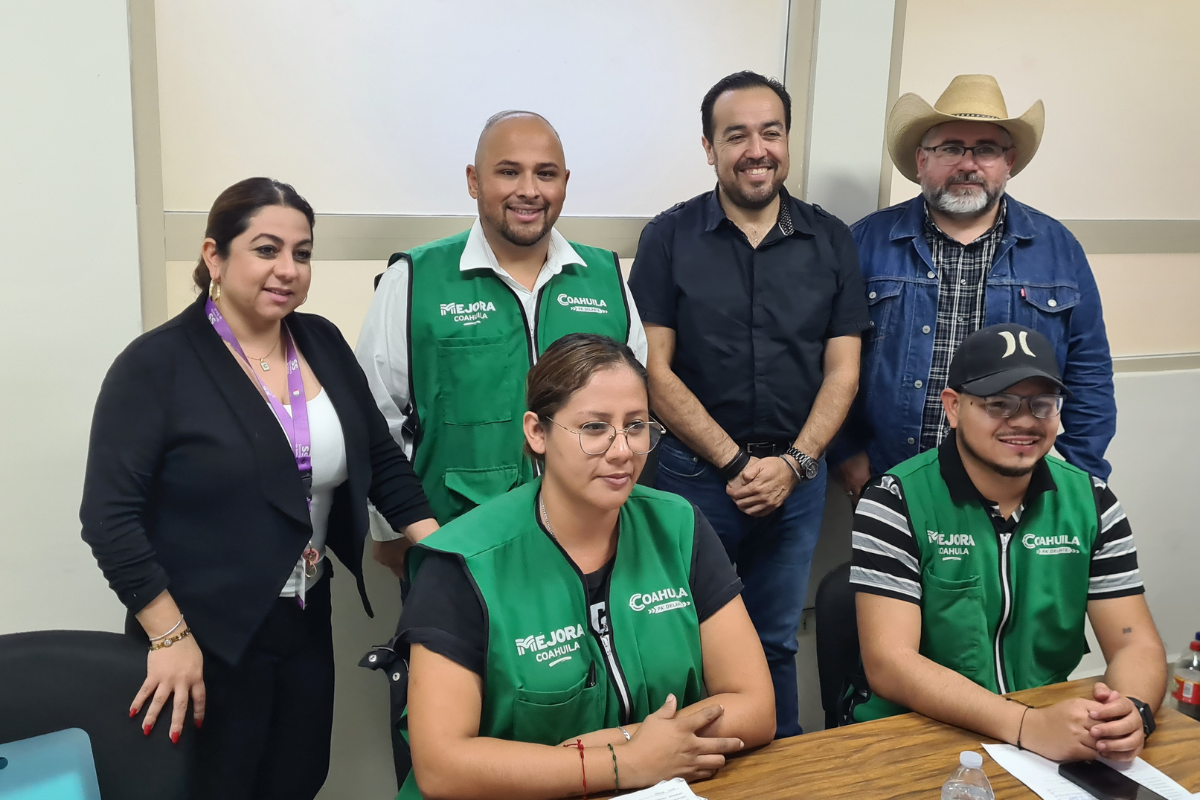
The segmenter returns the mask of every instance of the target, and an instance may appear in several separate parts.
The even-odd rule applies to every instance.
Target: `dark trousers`
[[[238,665],[231,666],[205,651],[204,675],[207,701],[203,730],[184,732],[197,735],[199,749],[193,783],[195,800],[312,800],[325,782],[329,765],[333,716],[334,666],[329,578],[320,581],[306,597],[306,607],[302,610],[293,598],[279,598]]]
[[[677,440],[667,436],[660,445],[656,488],[683,495],[700,509],[718,535],[744,584],[742,599],[760,638],[773,682],[776,706],[776,739],[802,734],[798,718],[799,708],[796,659],[798,649],[797,634],[805,602],[811,562],[820,531],[824,508],[827,473],[823,458],[816,478],[799,484],[777,510],[766,517],[752,517],[741,512],[726,493],[726,485],[714,468]]]

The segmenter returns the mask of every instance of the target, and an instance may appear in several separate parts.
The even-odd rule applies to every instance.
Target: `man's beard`
[[[780,173],[779,164],[775,159],[769,157],[756,160],[741,160],[734,168],[735,175],[742,170],[758,167],[764,167],[775,170],[775,177],[771,184],[752,195],[745,194],[735,180],[729,183],[721,182],[721,188],[728,199],[740,208],[751,211],[759,210],[771,204],[779,194],[787,176]],[[718,179],[720,182],[720,175],[718,171]]]
[[[955,438],[962,448],[977,461],[989,469],[1004,477],[1015,478],[1024,476],[1032,472],[1038,461],[1036,460],[1028,466],[1012,467],[999,464],[984,457],[972,447],[966,437],[959,434]]]
[[[922,190],[928,204],[933,208],[953,218],[966,219],[978,218],[994,208],[1005,192],[1006,180],[990,186],[979,171],[953,177],[941,186],[929,186],[922,182]],[[981,187],[983,191],[976,191],[961,193],[951,191],[955,186],[972,185]]]
[[[522,247],[528,247],[538,243],[547,235],[552,228],[554,223],[549,213],[548,207],[543,210],[543,225],[535,231],[521,230],[514,229],[507,221],[506,212],[502,209],[498,219],[489,219],[498,233],[511,244]]]

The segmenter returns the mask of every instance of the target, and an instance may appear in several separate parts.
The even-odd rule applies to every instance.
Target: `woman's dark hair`
[[[291,185],[265,177],[254,177],[239,182],[225,189],[215,201],[208,215],[205,237],[215,240],[218,256],[228,258],[230,242],[246,231],[252,218],[264,207],[279,206],[296,209],[305,215],[311,230],[315,225],[315,215],[310,205]],[[194,284],[203,292],[208,290],[211,279],[202,255],[193,273]]]
[[[587,333],[573,333],[556,340],[542,355],[526,376],[526,408],[543,420],[551,418],[566,404],[574,393],[585,386],[596,371],[623,366],[630,368],[638,377],[645,388],[647,384],[647,372],[627,345],[606,336]],[[535,456],[525,444],[526,453]]]

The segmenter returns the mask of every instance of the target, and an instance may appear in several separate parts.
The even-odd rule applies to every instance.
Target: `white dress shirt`
[[[412,458],[412,442],[402,429],[408,417],[403,413],[409,402],[409,365],[407,360],[409,263],[404,259],[399,259],[385,271],[376,290],[358,339],[356,354],[377,405],[387,420],[392,436]],[[532,289],[526,288],[501,267],[483,232],[481,224],[476,217],[459,262],[460,271],[489,269],[513,291],[524,309],[526,320],[536,320],[537,292],[568,264],[587,265],[565,238],[552,227],[546,261],[541,269]],[[628,305],[630,320],[627,344],[641,363],[646,364],[648,347],[644,329],[633,298],[622,278],[622,285]],[[372,510],[371,536],[377,540],[386,541],[401,538],[378,514]],[[536,356],[537,330],[528,331],[532,351]]]

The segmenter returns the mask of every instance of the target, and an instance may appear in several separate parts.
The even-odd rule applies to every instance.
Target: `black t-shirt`
[[[824,379],[823,356],[827,339],[859,334],[872,326],[856,248],[847,226],[825,211],[791,197],[781,189],[779,219],[756,249],[726,216],[715,189],[658,215],[643,229],[628,282],[642,321],[674,329],[676,344],[671,369],[734,441],[794,440],[805,422]]]
[[[486,665],[487,630],[483,608],[463,563],[457,555],[430,551],[415,578],[404,606],[399,625],[400,640],[407,645],[420,644],[482,676]],[[701,624],[742,592],[742,584],[718,536],[699,510],[694,508],[695,519],[689,588]],[[607,584],[614,564],[612,559],[600,569],[583,577],[588,591],[589,627],[597,638],[607,634]]]

